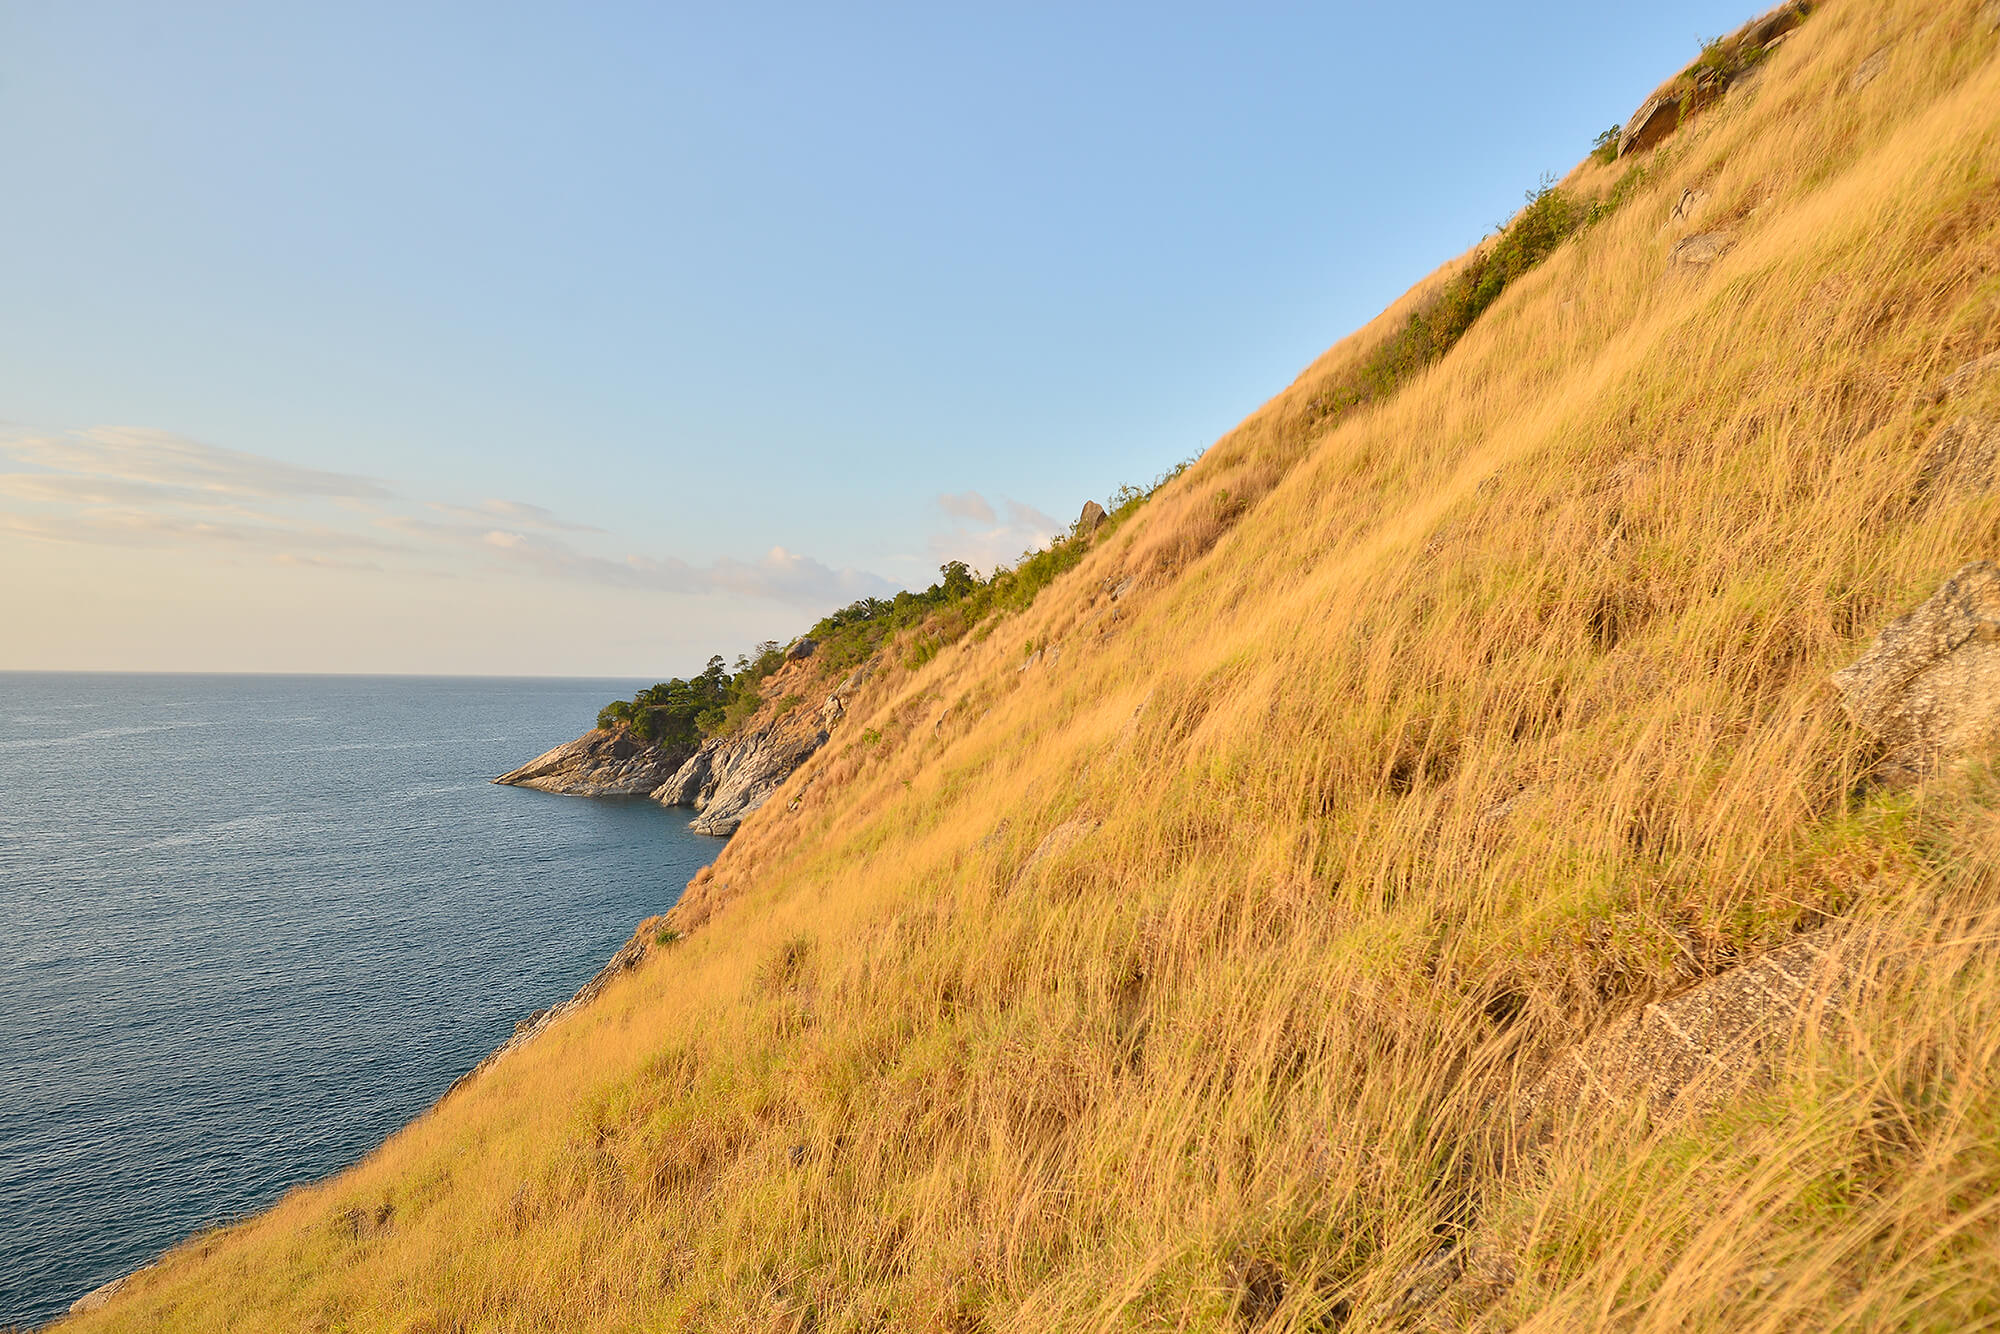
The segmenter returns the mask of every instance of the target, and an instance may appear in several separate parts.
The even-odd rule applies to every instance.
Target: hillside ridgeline
[[[815,1331],[1964,1330],[2000,1320],[2000,413],[2000,0],[1825,0],[1772,34],[1734,33],[1676,76],[1683,103],[1619,152],[1622,129],[1491,237],[1332,349],[1035,592],[949,634],[900,629],[834,727],[588,998],[494,1061],[354,1169],[175,1250],[73,1323],[76,1329],[518,1329]]]
[[[1052,579],[1078,562],[1093,540],[1109,535],[1158,489],[1182,471],[1176,467],[1145,487],[1125,486],[1113,497],[1111,510],[1088,501],[1066,534],[983,577],[958,560],[941,567],[939,582],[920,592],[903,591],[888,599],[867,598],[832,613],[786,647],[770,641],[738,659],[733,674],[719,655],[696,678],[665,681],[601,709],[596,728],[491,781],[567,795],[610,797],[645,795],[662,804],[696,809],[693,831],[727,837],[826,741],[864,683],[897,666],[912,670],[989,619],[1025,608]]]

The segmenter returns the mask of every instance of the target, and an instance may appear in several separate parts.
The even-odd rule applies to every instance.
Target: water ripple
[[[48,1319],[85,1290],[140,1265],[196,1229],[266,1207],[286,1189],[348,1165],[436,1098],[531,1011],[572,993],[647,915],[665,909],[718,845],[686,832],[687,815],[643,802],[593,802],[492,786],[486,779],[580,732],[605,699],[629,693],[638,682],[0,675],[0,913],[9,935],[0,1002],[0,1326]]]

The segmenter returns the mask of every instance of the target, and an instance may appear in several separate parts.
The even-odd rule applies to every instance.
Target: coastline
[[[400,1134],[434,1114],[455,1093],[552,1026],[583,1009],[620,976],[638,966],[659,944],[668,914],[664,913],[645,918],[621,947],[567,999],[534,1012],[519,1023],[507,1038],[452,1083],[428,1105],[383,1135],[381,1139],[353,1161],[311,1181],[299,1183],[289,1189],[307,1189],[324,1185],[356,1166]],[[234,1217],[200,1228],[161,1250],[148,1262],[89,1290],[43,1324],[24,1328],[50,1329],[70,1318],[87,1314],[106,1305],[133,1279],[157,1267],[169,1254],[209,1233],[230,1228],[257,1217],[272,1207],[268,1204]]]

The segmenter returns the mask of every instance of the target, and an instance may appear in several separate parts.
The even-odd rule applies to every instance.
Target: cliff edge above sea
[[[667,680],[601,710],[597,727],[491,781],[561,794],[591,797],[640,797],[700,812],[689,828],[698,833],[728,837],[827,742],[864,688],[900,680],[986,620],[1025,608],[1042,589],[1181,471],[1184,464],[1143,487],[1126,485],[1112,499],[1112,509],[1089,500],[1070,529],[1016,563],[981,577],[960,561],[941,566],[939,582],[921,592],[904,591],[889,599],[864,599],[831,614],[789,645],[768,642],[738,659],[733,673],[718,656],[695,678]]]
[[[690,744],[656,744],[639,738],[628,725],[600,726],[491,781],[561,794],[591,797],[646,797],[663,805],[690,808],[700,813],[689,827],[699,833],[726,837],[773,795],[802,764],[824,745],[858,689],[872,676],[872,667],[866,664],[831,681],[824,660],[815,663],[810,639],[793,644],[783,665],[760,680],[769,703],[760,703],[731,729]]]

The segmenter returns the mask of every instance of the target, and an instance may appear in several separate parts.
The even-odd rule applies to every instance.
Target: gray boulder
[[[72,1316],[82,1316],[104,1309],[135,1275],[128,1274],[109,1281],[72,1302],[67,1311]]]
[[[1733,238],[1728,232],[1709,232],[1689,236],[1678,242],[1670,253],[1669,262],[1672,267],[1704,268],[1712,264],[1733,246]]]
[[[1987,560],[1962,566],[1929,600],[1885,627],[1867,653],[1831,678],[1851,719],[1886,746],[1885,770],[1893,778],[1917,777],[1946,757],[2000,735],[2000,567]]]
[[[1102,505],[1093,500],[1085,502],[1073,530],[1078,537],[1089,537],[1109,519]]]

